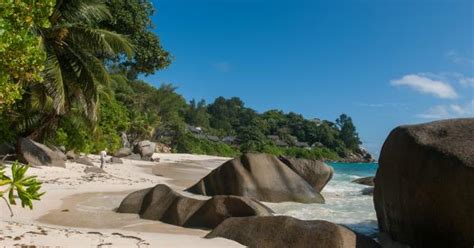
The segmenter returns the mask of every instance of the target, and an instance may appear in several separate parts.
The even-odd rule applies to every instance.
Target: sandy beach
[[[154,157],[159,157],[161,162],[149,162],[123,159],[124,164],[107,164],[105,168],[106,174],[84,173],[86,165],[70,162],[66,162],[66,168],[48,167],[33,167],[29,169],[28,174],[37,176],[43,183],[42,191],[47,192],[40,201],[35,202],[33,210],[24,209],[19,206],[13,206],[14,217],[10,217],[7,207],[2,202],[0,216],[0,242],[2,247],[26,246],[47,247],[189,247],[243,247],[236,242],[224,239],[207,239],[201,238],[207,234],[208,230],[184,228],[155,221],[141,219],[135,214],[120,214],[115,212],[121,201],[128,193],[161,183],[169,185],[179,191],[191,185],[229,158],[200,155],[180,154],[154,154]],[[98,156],[88,155],[95,165],[99,166]]]

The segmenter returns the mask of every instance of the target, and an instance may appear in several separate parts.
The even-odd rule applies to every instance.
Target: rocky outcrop
[[[119,158],[126,157],[132,154],[132,150],[130,148],[126,147],[122,148],[120,148],[114,155],[114,156]]]
[[[264,217],[254,217],[230,218],[224,221],[205,237],[212,238],[220,237],[233,240],[241,244],[251,248],[296,247],[319,247],[330,248],[361,247],[365,248],[380,247],[375,241],[363,235],[354,232],[343,226],[325,221],[316,220],[310,221],[305,221],[285,216],[268,216]]]
[[[145,160],[151,160],[151,156],[152,158],[154,151],[155,153],[155,148],[156,144],[148,140],[143,140],[145,141],[141,141],[135,145],[134,150],[134,152],[140,154],[142,159]]]
[[[316,160],[300,159],[293,158],[280,156],[279,159],[295,172],[308,182],[317,192],[321,192],[324,187],[331,179],[334,172],[332,167],[328,166],[324,162]]]
[[[121,203],[117,211],[121,213],[134,213],[139,214],[141,218],[161,221],[170,224],[188,227],[194,227],[213,228],[227,218],[232,217],[271,215],[271,210],[254,200],[247,198],[235,196],[215,196],[208,200],[203,200],[187,197],[180,194],[165,185],[161,184],[154,187],[134,192],[128,195]]]
[[[374,186],[374,177],[372,176],[368,176],[370,177],[365,177],[356,179],[351,182],[354,183],[355,183],[368,186]]]
[[[425,124],[398,127],[392,131],[384,143],[381,153],[378,170],[375,179],[374,201],[380,230],[387,233],[393,240],[415,247],[473,247],[474,241],[474,119],[456,119],[433,122]]]
[[[310,173],[302,167],[309,165],[308,163],[294,163],[295,171],[275,156],[266,154],[255,154],[249,153],[229,161],[220,166],[202,179],[198,183],[187,189],[187,191],[197,194],[207,195],[211,196],[216,195],[233,195],[250,197],[258,200],[270,202],[276,202],[291,201],[307,203],[324,203],[324,199],[317,189],[320,185],[324,185],[327,181],[326,176],[321,184],[314,181],[316,173]],[[303,178],[310,178],[310,182],[307,181]],[[298,169],[302,175],[297,174]]]
[[[349,152],[345,154],[338,160],[339,162],[356,163],[368,163],[375,162],[375,160],[370,153],[369,153],[364,149],[360,148],[353,152]]]
[[[65,162],[62,156],[58,152],[51,149],[45,145],[36,142],[30,139],[26,138],[19,138],[17,141],[17,145],[16,149],[18,158],[22,163],[29,164],[37,166],[46,166],[65,167]]]

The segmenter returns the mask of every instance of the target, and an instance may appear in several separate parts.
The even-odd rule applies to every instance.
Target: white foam
[[[360,177],[356,175],[335,174],[333,178],[323,190],[322,193],[326,200],[326,204],[304,204],[291,202],[279,203],[266,203],[270,208],[274,210],[277,215],[286,215],[305,220],[325,220],[346,225],[355,230],[368,235],[373,235],[377,230],[377,225],[376,216],[374,208],[372,196],[362,195],[361,190],[368,187],[355,183],[351,183],[352,180]]]

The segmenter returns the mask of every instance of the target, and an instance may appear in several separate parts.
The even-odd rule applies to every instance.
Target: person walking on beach
[[[104,151],[103,149],[100,153],[100,160],[101,164],[100,167],[102,170],[105,163],[107,155],[106,148]]]

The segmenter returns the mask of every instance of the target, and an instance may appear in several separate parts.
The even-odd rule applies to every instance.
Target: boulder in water
[[[65,167],[65,162],[62,156],[58,152],[51,149],[45,145],[36,142],[28,138],[19,138],[17,141],[17,151],[18,159],[25,164],[29,164],[37,166],[46,166]]]
[[[390,133],[383,146],[379,161],[379,165],[375,180],[374,202],[380,230],[386,233],[394,240],[415,247],[473,247],[474,241],[474,119],[454,119],[423,124],[397,127]]]
[[[334,172],[332,167],[328,166],[323,162],[318,160],[300,159],[288,157],[280,156],[279,159],[295,172],[308,182],[317,192],[321,192],[324,187],[331,179]]]
[[[325,221],[317,220],[305,221],[286,216],[259,216],[253,217],[230,218],[225,220],[206,236],[206,238],[214,238],[219,237],[233,240],[241,244],[251,248],[295,247],[319,247],[330,248],[361,247],[365,248],[380,247],[380,245],[370,238],[352,231],[346,227]]]
[[[374,186],[374,177],[372,176],[368,176],[370,177],[365,177],[356,179],[351,182],[354,183],[355,183],[368,186]]]
[[[318,184],[313,181],[309,182],[275,156],[266,154],[258,154],[248,153],[227,162],[215,169],[196,184],[185,190],[192,193],[212,196],[215,195],[233,195],[250,197],[258,200],[270,202],[279,202],[290,201],[308,203],[324,203],[324,199],[320,193],[313,187]],[[305,173],[305,177],[309,177],[309,173]],[[327,177],[324,181],[326,184]]]
[[[227,218],[232,217],[263,215],[271,215],[271,210],[260,203],[252,199],[235,196],[215,196],[208,200],[202,200],[184,196],[178,193],[166,185],[161,184],[151,188],[137,191],[130,194],[122,201],[117,211],[121,213],[135,213],[139,214],[141,218],[161,221],[170,224],[189,227],[196,227],[213,228]]]

